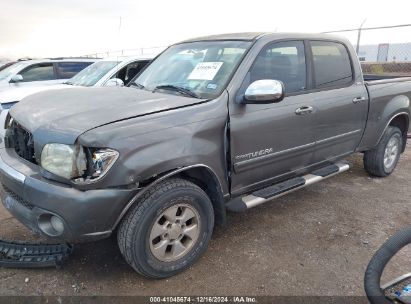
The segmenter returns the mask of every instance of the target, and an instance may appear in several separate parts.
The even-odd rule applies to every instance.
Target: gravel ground
[[[228,229],[217,229],[206,253],[190,270],[167,280],[147,280],[135,273],[122,259],[114,237],[96,243],[77,245],[72,256],[63,269],[24,270],[20,269],[0,269],[0,295],[240,295],[363,295],[363,275],[368,261],[379,246],[397,230],[410,224],[411,182],[411,148],[409,144],[393,176],[384,179],[370,178],[362,168],[362,155],[354,155],[348,159],[354,164],[352,170],[281,198],[241,214],[228,214]],[[0,239],[17,240],[40,240],[19,223],[1,206],[0,211]],[[390,263],[388,271],[384,275],[383,281],[411,271],[410,259],[411,249],[405,249]]]

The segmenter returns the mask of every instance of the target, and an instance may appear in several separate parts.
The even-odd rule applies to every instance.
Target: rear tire
[[[366,171],[370,174],[374,176],[381,177],[385,177],[391,174],[394,170],[397,164],[402,150],[403,144],[403,139],[402,134],[399,128],[395,127],[389,126],[386,130],[380,141],[378,145],[375,149],[365,152],[363,157],[364,167]]]
[[[190,267],[201,255],[206,249],[214,228],[214,213],[212,203],[204,191],[196,185],[186,180],[176,178],[161,182],[145,193],[138,203],[131,208],[122,221],[118,230],[118,242],[120,250],[128,264],[143,276],[157,279],[170,277]]]

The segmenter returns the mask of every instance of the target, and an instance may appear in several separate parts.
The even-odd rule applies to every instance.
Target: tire
[[[128,212],[120,224],[117,236],[120,250],[127,263],[140,274],[146,277],[158,279],[170,277],[183,271],[195,263],[205,250],[211,237],[214,225],[214,211],[211,201],[204,191],[196,185],[184,179],[175,178],[163,181],[146,192],[138,202]]]
[[[399,128],[395,127],[389,126],[386,130],[381,139],[379,143],[375,149],[365,152],[363,157],[364,167],[367,172],[371,175],[379,177],[385,177],[391,174],[394,170],[397,164],[402,150],[403,144],[403,139],[402,134]],[[395,143],[396,148],[390,147],[391,143]]]

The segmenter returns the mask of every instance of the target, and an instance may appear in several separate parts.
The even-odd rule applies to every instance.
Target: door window
[[[257,57],[250,71],[251,83],[257,80],[268,79],[279,80],[284,83],[285,91],[287,93],[298,92],[306,89],[306,68],[304,47],[304,43],[301,41],[288,41],[286,42],[279,42],[266,47]]]
[[[56,63],[57,74],[57,78],[60,79],[67,79],[71,78],[81,71],[82,70],[91,64],[93,63],[91,62],[60,62]]]
[[[352,75],[351,62],[347,51],[344,45],[336,42],[320,41],[312,41],[311,46],[313,58],[315,85],[318,88],[322,88],[340,86],[345,86],[351,83],[353,78]]]
[[[111,77],[112,78],[117,78],[121,79],[124,83],[126,85],[144,68],[149,61],[145,61],[139,61],[133,62],[124,67]]]
[[[39,64],[36,64],[32,65],[25,69],[21,72],[18,74],[21,74],[23,78],[23,82],[39,81],[54,80],[55,78],[54,72],[53,63],[43,63]]]

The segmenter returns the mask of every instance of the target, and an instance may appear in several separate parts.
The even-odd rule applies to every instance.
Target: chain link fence
[[[358,56],[365,74],[371,74],[397,77],[400,76],[411,76],[411,24],[404,24],[402,25],[396,25],[377,27],[364,27],[331,31],[325,33],[335,34],[346,37],[353,44],[357,51]],[[85,57],[101,58],[112,57],[157,55],[167,47],[165,46],[157,46],[155,47],[144,47],[140,48],[101,52],[83,55]]]
[[[99,58],[117,57],[134,56],[154,56],[158,54],[166,48],[166,46],[159,46],[157,47],[146,47],[131,49],[127,49],[112,51],[100,52],[83,55],[80,57]]]
[[[356,49],[364,73],[368,74],[397,77],[400,76],[411,76],[411,24],[406,24],[402,25],[398,25],[378,27],[367,27],[327,32],[344,36],[352,42]]]
[[[363,73],[382,77],[380,78],[392,77],[411,76],[411,24],[396,25],[377,27],[363,27],[365,20],[359,28],[338,30],[325,33],[336,34],[346,37],[353,44],[355,48],[362,67]],[[99,58],[128,56],[149,55],[156,55],[166,48],[165,46],[142,48],[103,52],[85,55],[87,57],[95,57]],[[411,139],[411,133],[409,135]]]

